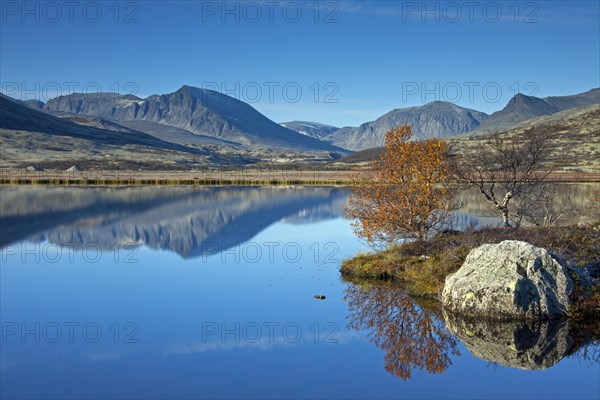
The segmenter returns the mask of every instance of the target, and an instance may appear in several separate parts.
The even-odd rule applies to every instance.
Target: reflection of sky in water
[[[51,263],[56,247],[45,246],[49,242],[31,243],[2,251],[0,306],[3,330],[12,322],[25,322],[30,329],[38,322],[49,329],[51,323],[77,322],[73,343],[69,341],[67,328],[63,326],[63,336],[56,344],[28,335],[24,344],[16,334],[3,340],[0,362],[2,397],[219,397],[389,397],[445,397],[458,392],[461,398],[510,397],[537,398],[598,398],[598,365],[584,366],[575,359],[565,359],[545,371],[529,371],[493,366],[470,355],[459,341],[460,357],[451,357],[452,365],[442,374],[432,374],[416,369],[408,382],[396,378],[384,370],[384,352],[370,341],[366,332],[347,329],[348,304],[343,298],[349,285],[339,278],[339,262],[363,249],[346,221],[334,215],[309,221],[289,221],[315,212],[293,212],[281,222],[270,223],[240,243],[219,254],[205,254],[186,259],[170,249],[158,250],[143,245],[138,251],[104,249],[97,262],[86,261],[83,252],[62,250],[58,261]],[[81,337],[84,324],[93,322],[103,330],[96,344]],[[253,218],[267,218],[275,206],[263,208]],[[328,195],[316,203],[319,208],[328,205]],[[223,327],[239,333],[239,341],[231,331],[222,338]],[[326,300],[313,299],[313,295],[326,295]],[[256,339],[256,326],[261,327],[260,338]],[[24,249],[40,250],[24,255]],[[59,225],[43,228],[58,231]],[[209,335],[215,325],[220,332]],[[135,339],[138,343],[123,343],[127,339]],[[135,263],[125,262],[126,254]]]

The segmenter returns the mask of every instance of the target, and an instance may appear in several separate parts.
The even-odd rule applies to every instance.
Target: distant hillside
[[[343,151],[329,143],[320,141],[284,127],[272,121],[244,102],[215,91],[184,86],[173,93],[153,96],[143,99],[130,95],[122,95],[111,93],[83,94],[77,93],[52,99],[45,104],[44,109],[51,112],[64,112],[73,114],[88,115],[110,119],[118,122],[137,121],[146,121],[176,127],[191,132],[245,145],[271,149],[280,149],[298,151]]]
[[[490,131],[505,130],[511,128],[524,121],[540,116],[548,115],[565,110],[577,107],[588,106],[595,104],[600,104],[600,89],[596,88],[584,93],[568,96],[558,96],[541,98],[519,94],[513,97],[503,109],[492,114],[484,121],[480,125],[476,131]]]
[[[158,139],[150,135],[108,122],[80,116],[61,118],[28,107],[20,102],[0,94],[0,158],[4,166],[22,168],[33,166],[62,170],[78,165],[78,169],[113,170],[117,171],[127,169],[131,170],[144,169],[160,170],[188,168],[198,165],[238,164],[252,162],[244,156],[221,154],[204,147],[192,148]]]
[[[67,112],[44,109],[45,103],[35,100],[26,100],[21,102],[29,107],[37,110],[41,110],[64,119],[66,119],[81,125],[92,126],[98,128],[124,132],[128,132],[132,130],[146,133],[158,139],[187,146],[217,146],[240,147],[241,143],[238,143],[200,134],[195,134],[189,131],[173,126],[149,121],[136,120],[115,122],[109,119],[90,115],[79,114],[75,114]]]
[[[240,143],[225,140],[205,135],[195,134],[189,131],[173,126],[149,121],[136,120],[132,121],[124,121],[120,122],[121,125],[132,129],[144,132],[162,140],[184,145],[201,146],[217,146],[240,147]]]
[[[39,100],[35,100],[31,99],[32,100],[28,100],[22,101],[23,104],[31,108],[39,110],[42,110],[45,104],[44,102]]]
[[[553,96],[544,98],[545,101],[559,110],[565,110],[578,107],[582,107],[591,105],[596,104],[600,104],[600,88],[596,88],[580,94],[565,96]]]
[[[600,173],[600,104],[591,106],[574,108],[548,115],[538,117],[521,122],[516,126],[500,134],[510,136],[534,131],[548,135],[553,149],[552,166],[559,170],[568,171]],[[466,157],[486,146],[489,136],[483,132],[463,135],[445,139],[454,153],[461,154]],[[359,151],[337,160],[338,163],[358,164],[373,161],[384,151],[383,146]]]
[[[340,128],[329,125],[324,124],[315,122],[303,121],[293,121],[289,122],[286,122],[279,124],[289,129],[291,129],[301,134],[318,139],[322,139],[332,133],[340,129]]]
[[[354,164],[371,162],[376,159],[384,152],[385,148],[383,147],[374,147],[376,148],[371,148],[363,150],[358,151],[346,156],[341,158],[336,162]]]
[[[415,139],[421,139],[434,137],[443,138],[470,131],[476,128],[486,118],[487,114],[477,111],[460,107],[448,102],[435,101],[421,106],[393,110],[374,121],[363,124],[359,128],[347,127],[343,128],[324,138],[337,146],[352,150],[361,150],[369,148],[383,146],[386,132],[396,127],[406,124],[411,125]]]
[[[516,126],[502,133],[503,136],[526,135],[533,133],[540,133],[548,137],[553,153],[551,160],[551,166],[558,170],[567,171],[600,173],[600,105],[591,105],[593,106],[582,107],[565,110],[551,115],[538,117],[522,122]],[[467,136],[448,139],[449,144],[455,153],[461,154],[465,157],[485,146],[489,139],[489,135],[480,133]]]
[[[99,144],[122,145],[133,144],[189,152],[198,152],[186,147],[163,141],[144,133],[132,130],[122,131],[101,129],[93,126],[83,126],[71,121],[44,113],[28,107],[1,94],[0,99],[0,128],[5,129],[37,132],[52,135],[73,137],[92,141]]]

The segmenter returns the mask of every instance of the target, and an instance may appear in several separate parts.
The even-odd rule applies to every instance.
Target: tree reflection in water
[[[376,285],[363,285],[349,282],[344,298],[349,308],[348,327],[357,331],[362,330],[366,331],[370,341],[385,351],[385,370],[397,377],[406,380],[410,379],[412,369],[425,370],[430,373],[443,373],[451,364],[450,354],[459,355],[455,338],[448,333],[442,320],[433,311],[416,304],[414,300],[396,285],[382,282]]]

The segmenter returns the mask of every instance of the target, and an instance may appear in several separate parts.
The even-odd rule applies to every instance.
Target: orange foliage
[[[459,355],[456,340],[446,330],[442,321],[432,312],[418,306],[410,296],[397,287],[383,284],[366,287],[351,283],[346,290],[344,298],[349,308],[348,327],[358,331],[366,331],[370,340],[385,352],[385,369],[396,377],[406,380],[411,378],[411,372],[416,369],[425,370],[430,373],[443,373],[451,364],[450,354]]]
[[[437,139],[430,139],[418,142],[410,140],[412,134],[410,126],[404,125],[386,133],[385,150],[380,157],[372,163],[367,171],[357,174],[353,178],[354,183],[353,192],[346,209],[347,218],[354,220],[355,233],[373,243],[380,242],[389,243],[404,238],[417,238],[424,239],[431,230],[448,221],[455,193],[453,186],[448,183],[453,173],[453,164],[448,157],[449,149],[444,141]]]

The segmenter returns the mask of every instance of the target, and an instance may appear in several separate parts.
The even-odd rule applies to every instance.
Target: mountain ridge
[[[585,92],[564,96],[552,96],[541,98],[518,93],[510,99],[504,108],[489,115],[475,110],[458,106],[452,103],[441,101],[435,101],[419,106],[395,109],[372,121],[364,123],[357,127],[345,127],[328,135],[323,139],[330,141],[335,145],[355,151],[359,151],[383,146],[385,133],[395,127],[405,124],[411,125],[413,132],[413,137],[417,139],[424,139],[432,137],[447,138],[474,133],[480,133],[510,129],[527,120],[541,116],[550,115],[569,109],[588,106],[600,103],[600,88],[595,88]]]
[[[443,101],[434,101],[423,105],[393,109],[373,121],[366,122],[357,127],[338,128],[323,123],[297,120],[278,124],[263,115],[247,103],[216,91],[184,85],[172,93],[152,95],[144,98],[129,94],[103,93],[74,93],[52,99],[46,103],[36,100],[16,101],[37,112],[42,111],[87,126],[94,126],[119,132],[144,132],[167,143],[196,147],[205,145],[255,149],[259,147],[270,150],[313,151],[327,151],[331,154],[375,148],[383,145],[386,131],[404,124],[412,125],[414,139],[443,138],[511,129],[524,121],[574,108],[600,103],[600,87],[579,94],[541,98],[518,93],[510,99],[504,108],[489,115],[479,111]],[[93,119],[87,122],[77,116]]]
[[[600,104],[592,104],[594,105],[572,108],[548,115],[538,116],[524,121],[509,129],[498,132],[502,137],[510,137],[514,135],[525,134],[531,130],[549,135],[549,140],[554,151],[551,162],[557,170],[592,172],[600,170],[600,119]],[[453,152],[467,157],[487,145],[490,135],[485,131],[476,131],[469,133],[445,139]],[[351,164],[372,162],[386,150],[382,147],[362,150],[342,158],[336,162]]]
[[[566,110],[600,103],[600,88],[595,88],[585,92],[573,95],[561,96],[551,96],[543,98],[524,95],[519,93],[512,97],[504,108],[491,114],[487,119],[480,124],[476,131],[494,131],[508,129],[515,127],[520,123],[539,116],[549,115]]]
[[[393,128],[406,124],[411,125],[414,137],[419,139],[430,138],[442,138],[471,131],[481,123],[488,115],[479,111],[458,106],[449,102],[435,101],[421,106],[394,109],[373,121],[364,123],[358,127],[345,127],[328,135],[325,139],[340,147],[355,151],[373,147],[383,146],[385,138],[385,133]]]
[[[102,93],[86,95],[79,92],[49,100],[44,106],[44,110],[51,112],[63,112],[101,117],[119,122],[134,121],[148,121],[176,127],[187,131],[249,146],[290,150],[346,152],[344,150],[333,145],[304,135],[280,125],[269,119],[245,102],[215,91],[184,85],[175,92],[159,95],[152,95],[143,99],[136,96]],[[88,96],[91,101],[85,101]]]
[[[100,143],[112,145],[141,145],[193,153],[200,153],[200,150],[191,149],[183,146],[161,140],[145,133],[132,130],[124,131],[108,130],[90,126],[86,126],[39,111],[11,99],[3,94],[0,98],[0,128],[11,130],[24,130],[54,135],[72,137],[89,140]]]

